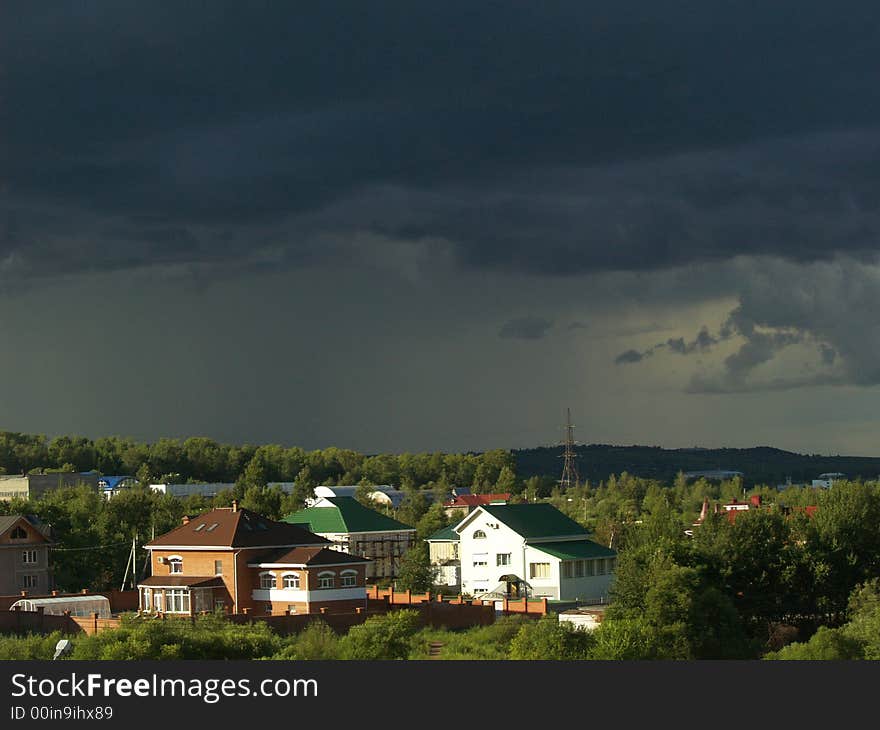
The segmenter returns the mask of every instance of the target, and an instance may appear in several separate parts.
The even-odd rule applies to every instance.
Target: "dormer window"
[[[28,536],[26,531],[20,526],[18,526],[10,533],[10,538],[13,540],[22,540],[27,539]]]
[[[183,572],[182,567],[182,558],[178,557],[171,557],[168,561],[170,572],[172,574],[180,574]]]
[[[482,530],[477,530],[473,533],[472,538],[475,539],[485,539],[486,537],[486,533]]]

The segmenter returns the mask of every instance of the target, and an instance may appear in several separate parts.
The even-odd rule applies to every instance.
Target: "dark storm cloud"
[[[624,364],[641,362],[646,357],[652,354],[653,350],[648,350],[644,352],[640,352],[634,349],[630,349],[618,355],[615,359],[615,364]]]
[[[330,243],[364,232],[407,243],[439,240],[462,266],[556,275],[605,270],[644,270],[742,255],[774,254],[801,261],[825,259],[842,250],[866,259],[874,255],[880,225],[880,97],[875,93],[880,37],[874,3],[849,3],[845,12],[829,4],[781,1],[745,13],[737,4],[693,0],[670,7],[645,0],[625,5],[341,3],[302,4],[217,2],[198,7],[162,2],[7,3],[3,26],[5,181],[8,188],[0,246],[0,269],[20,276],[170,263],[277,269],[350,256],[350,246]]]
[[[518,339],[531,340],[542,339],[554,324],[544,318],[529,316],[512,319],[503,324],[499,331],[499,337],[507,339]]]
[[[697,352],[706,352],[721,339],[728,339],[731,335],[730,328],[724,329],[724,334],[716,337],[709,333],[708,328],[704,326],[692,341],[686,341],[684,337],[670,338],[665,342],[655,345],[642,352],[630,349],[622,353],[615,358],[615,364],[630,364],[639,362],[657,351],[665,348],[674,353],[681,355],[687,355]]]

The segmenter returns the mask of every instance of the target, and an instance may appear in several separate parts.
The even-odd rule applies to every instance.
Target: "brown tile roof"
[[[247,565],[252,566],[263,564],[294,565],[305,565],[309,566],[320,565],[357,564],[370,562],[368,558],[357,556],[323,547],[298,547],[291,550],[282,550],[261,556],[258,560],[250,561]]]
[[[224,584],[222,578],[217,577],[168,575],[166,576],[152,576],[138,582],[138,586],[169,587],[222,587]]]
[[[30,519],[24,515],[9,515],[7,516],[0,516],[0,535],[4,534],[14,526],[20,520],[24,521],[33,528],[45,542],[51,542],[51,536],[49,526],[37,521]]]
[[[299,526],[283,522],[277,522],[245,509],[218,508],[191,519],[187,523],[151,540],[146,547],[228,547],[237,548],[267,546],[324,545],[330,542]]]

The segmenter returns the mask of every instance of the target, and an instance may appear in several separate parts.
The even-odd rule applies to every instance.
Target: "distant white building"
[[[232,491],[234,488],[234,483],[194,483],[192,484],[150,484],[150,489],[157,492],[180,498],[196,495],[212,498],[225,491]]]
[[[722,470],[711,470],[693,471],[684,473],[684,477],[689,480],[703,478],[711,480],[726,480],[744,476],[744,472],[733,470]]]
[[[560,623],[567,623],[576,628],[587,631],[591,631],[598,627],[603,619],[605,610],[604,606],[602,607],[576,608],[567,610],[558,614],[558,619]]]
[[[844,473],[823,473],[816,479],[812,480],[812,486],[819,488],[831,488],[835,481],[845,480],[846,476]]]
[[[397,489],[390,485],[371,485],[367,496],[375,505],[398,509],[407,493],[402,490]],[[344,485],[330,486],[322,485],[314,488],[314,497],[306,500],[306,507],[314,506],[321,498],[344,497],[354,497],[360,485]],[[434,497],[433,491],[424,490],[423,494],[428,501],[433,501]]]
[[[459,537],[460,572],[462,593],[485,599],[528,596],[584,603],[606,603],[616,564],[616,552],[591,540],[583,527],[549,504],[539,504],[485,505],[478,507],[453,528]]]
[[[431,564],[436,570],[435,584],[459,589],[461,581],[460,577],[461,563],[459,553],[459,535],[454,530],[452,525],[443,528],[425,539],[429,547],[429,556]]]
[[[212,498],[225,491],[233,491],[236,483],[193,483],[191,484],[149,484],[150,488],[154,491],[181,498],[196,495]],[[287,495],[293,492],[295,482],[270,482],[266,485],[270,488],[278,488]]]

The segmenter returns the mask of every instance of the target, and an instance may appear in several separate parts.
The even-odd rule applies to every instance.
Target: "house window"
[[[550,578],[550,563],[529,563],[529,574],[531,579],[540,578]]]
[[[486,534],[483,530],[478,530],[473,533],[472,538],[475,539],[484,539],[486,538]]]
[[[606,572],[606,561],[603,559],[599,559],[595,561],[596,565],[596,575],[604,575]]]
[[[261,589],[268,590],[274,589],[276,586],[276,579],[274,574],[270,573],[262,573],[260,576],[260,583]]]
[[[483,567],[488,565],[488,553],[475,553],[473,556],[473,567]]]
[[[13,540],[22,540],[27,539],[27,533],[21,526],[17,526],[10,534],[10,538]]]
[[[574,577],[579,578],[584,577],[585,573],[584,560],[579,560],[574,562]]]
[[[616,566],[616,558],[612,558],[608,559],[608,572],[612,574],[615,570]]]
[[[142,611],[151,611],[151,600],[152,592],[150,588],[142,588]]]
[[[214,574],[219,576],[223,574],[222,560],[214,560]]]
[[[166,589],[165,596],[165,612],[170,613],[190,613],[190,594],[188,590],[184,589]]]
[[[353,570],[347,570],[342,572],[341,577],[341,587],[355,587],[357,584],[357,572]]]
[[[334,580],[335,574],[331,572],[319,574],[318,579],[318,589],[329,589],[334,587]]]
[[[294,574],[287,574],[283,576],[283,585],[284,589],[299,589],[300,585],[300,580],[298,575]]]
[[[511,564],[511,553],[506,553],[502,554],[496,554],[496,566],[506,566]]]
[[[27,574],[22,576],[22,588],[29,589],[36,588],[38,581],[38,576],[34,575]]]
[[[287,607],[287,611],[291,614],[296,614],[297,612],[297,607],[294,605],[290,605],[290,603]]]
[[[565,561],[561,563],[561,578],[573,578],[573,563],[570,561]]]
[[[586,574],[588,577],[592,577],[596,575],[596,560],[587,560],[585,562]]]
[[[22,552],[22,564],[35,564],[38,562],[36,550],[26,550]]]
[[[171,574],[179,574],[183,572],[182,567],[182,559],[179,557],[173,557],[168,560]]]

